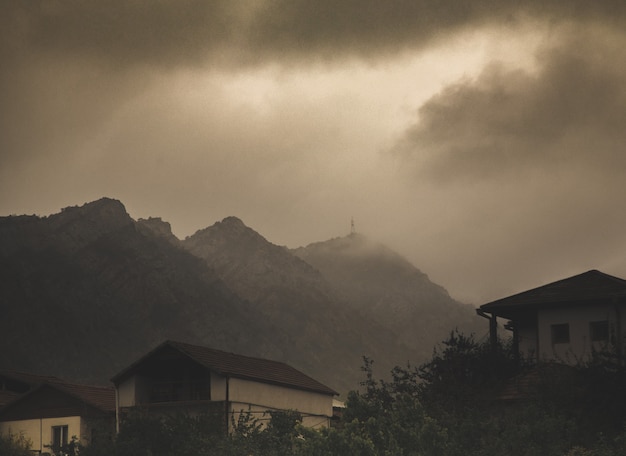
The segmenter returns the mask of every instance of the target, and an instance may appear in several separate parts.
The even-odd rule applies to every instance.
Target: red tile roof
[[[0,370],[0,377],[4,377],[29,385],[32,387],[47,381],[60,381],[60,379],[56,377],[52,376],[46,376],[16,371],[10,370]]]
[[[30,390],[22,394],[9,391],[0,391],[5,397],[15,400],[26,395],[44,385],[48,385],[71,395],[92,406],[104,411],[115,411],[115,391],[113,387],[108,387],[85,385],[69,382],[54,376],[45,376],[21,372],[6,370],[0,370],[0,377],[4,377],[30,385]],[[2,403],[2,395],[0,395],[0,405],[8,404],[11,400]]]
[[[539,306],[555,306],[573,303],[594,302],[626,298],[626,280],[603,273],[597,270],[591,270],[584,273],[564,279],[507,297],[490,302],[479,307],[481,311],[499,314],[500,312],[509,313],[518,309],[532,308]]]
[[[49,382],[48,384],[72,395],[80,399],[86,403],[101,410],[110,412],[116,410],[115,389],[111,387],[107,387],[84,385],[74,384],[63,382]]]
[[[289,387],[332,395],[337,395],[337,392],[299,371],[285,363],[231,353],[200,346],[174,341],[167,341],[115,376],[112,381],[117,384],[122,380],[132,374],[135,368],[151,356],[165,347],[172,347],[185,356],[204,367],[221,375],[252,380],[260,382],[280,385]]]
[[[20,396],[20,394],[12,391],[2,390],[0,390],[0,407],[1,407],[11,402],[16,399]]]

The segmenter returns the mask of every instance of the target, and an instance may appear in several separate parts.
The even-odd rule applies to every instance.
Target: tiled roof
[[[0,407],[1,407],[14,400],[20,396],[20,395],[21,394],[10,391],[4,390],[0,390]]]
[[[114,388],[110,387],[95,386],[72,383],[53,376],[45,376],[13,371],[7,370],[0,370],[0,376],[19,381],[30,385],[30,390],[24,394],[20,394],[9,391],[0,391],[0,397],[0,405],[4,405],[28,394],[44,385],[48,385],[76,397],[82,401],[99,409],[105,411],[115,411],[115,392]],[[3,396],[6,396],[9,400],[2,402]]]
[[[0,377],[4,377],[27,384],[32,387],[47,381],[60,381],[60,379],[56,377],[52,376],[46,376],[16,371],[10,370],[6,370],[0,369]]]
[[[80,399],[86,403],[104,411],[115,411],[115,390],[111,387],[107,387],[84,385],[75,384],[63,382],[48,382],[48,384],[66,392]]]
[[[137,366],[163,348],[168,346],[173,348],[202,366],[221,375],[252,380],[260,382],[280,385],[289,387],[332,395],[337,395],[337,392],[290,366],[281,362],[246,356],[213,349],[206,347],[173,341],[167,341],[126,369],[115,376],[112,381],[116,383],[131,374]]]
[[[567,303],[586,302],[594,302],[619,298],[626,298],[626,280],[603,273],[597,270],[590,271],[510,296],[490,302],[480,306],[480,310],[491,313],[501,311],[511,311],[516,309],[548,305],[558,305]]]

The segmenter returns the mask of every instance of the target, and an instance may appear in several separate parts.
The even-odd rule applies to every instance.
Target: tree
[[[408,365],[406,369],[397,367],[392,372],[392,378],[390,382],[374,379],[372,367],[374,362],[365,357],[363,369],[367,378],[362,382],[363,392],[353,391],[349,393],[343,416],[344,423],[342,427],[324,432],[328,440],[328,454],[396,455],[441,455],[446,445],[446,431],[433,419],[426,414],[418,398],[418,382],[417,372]]]
[[[500,340],[495,350],[488,342],[480,343],[475,341],[473,335],[467,336],[453,330],[447,340],[443,341],[441,347],[435,349],[431,360],[418,368],[418,375],[422,382],[419,387],[419,395],[424,404],[440,410],[443,406],[448,411],[457,413],[468,407],[480,406],[504,380],[508,379],[518,371],[518,366],[514,356],[511,344]]]
[[[0,435],[0,455],[5,456],[32,456],[31,443],[24,435],[18,434],[19,435],[12,434],[7,435]]]

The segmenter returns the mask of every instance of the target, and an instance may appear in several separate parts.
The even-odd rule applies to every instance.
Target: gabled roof
[[[20,394],[12,391],[4,390],[0,390],[0,408],[16,399],[20,396]]]
[[[484,304],[479,308],[484,312],[497,314],[500,312],[509,313],[514,311],[539,307],[557,306],[572,303],[593,303],[615,299],[626,298],[626,280],[603,273],[597,270],[591,270],[583,273],[507,297]]]
[[[8,391],[1,391],[0,399],[5,398],[16,400],[18,398],[25,396],[38,389],[43,385],[48,385],[69,394],[82,401],[103,411],[115,411],[115,389],[108,387],[86,385],[69,382],[54,376],[46,376],[27,373],[9,370],[0,370],[0,381],[2,378],[15,381],[28,386],[28,390],[24,392]],[[13,402],[9,399],[3,403],[6,404]]]
[[[129,376],[144,362],[166,347],[170,347],[178,351],[184,356],[207,369],[225,377],[232,377],[279,385],[337,396],[337,392],[299,371],[285,363],[241,355],[185,343],[173,341],[166,341],[111,379],[116,385]]]
[[[46,376],[16,371],[10,370],[0,369],[0,379],[4,378],[12,380],[28,386],[32,388],[33,387],[42,383],[49,381],[63,381],[57,377],[51,376]]]
[[[75,384],[63,382],[59,382],[55,383],[45,383],[71,395],[94,407],[107,412],[115,411],[116,407],[115,396],[115,389],[111,387],[107,387],[86,385]]]
[[[51,382],[43,382],[22,395],[13,394],[12,400],[0,407],[0,421],[4,418],[15,419],[28,419],[33,417],[46,418],[87,413],[89,409],[94,413],[105,413],[110,414],[115,412],[115,390],[110,387],[104,387],[74,384],[58,380]],[[51,406],[49,399],[44,399],[40,404],[41,396],[50,398],[50,392],[55,392],[57,397],[64,397],[66,402],[75,405]]]

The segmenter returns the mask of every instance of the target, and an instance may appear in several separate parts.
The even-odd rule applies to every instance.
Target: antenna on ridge
[[[351,221],[351,227],[350,234],[352,235],[356,234],[354,219],[352,216]]]

